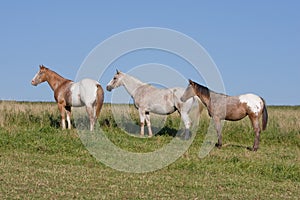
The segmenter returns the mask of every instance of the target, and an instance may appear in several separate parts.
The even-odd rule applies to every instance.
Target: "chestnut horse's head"
[[[46,81],[47,77],[46,78],[46,73],[48,69],[49,68],[47,68],[43,65],[38,66],[40,67],[40,69],[36,74],[32,80],[31,83],[32,85],[36,86],[41,83],[45,81]]]

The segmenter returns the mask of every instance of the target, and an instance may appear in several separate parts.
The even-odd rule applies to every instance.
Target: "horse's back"
[[[92,79],[83,79],[80,81],[72,84],[71,88],[72,94],[72,102],[73,106],[81,106],[89,104],[93,104],[96,98],[97,94],[97,85],[101,85],[98,82]]]
[[[263,99],[259,96],[254,94],[248,93],[250,94],[244,94],[239,96],[239,99],[241,103],[245,103],[252,113],[258,114],[262,111],[264,104]]]

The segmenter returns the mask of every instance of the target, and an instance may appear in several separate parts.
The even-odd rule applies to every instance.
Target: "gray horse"
[[[117,72],[112,79],[108,84],[106,88],[109,91],[120,86],[124,86],[127,91],[133,99],[135,105],[138,110],[140,119],[140,133],[142,137],[144,134],[144,122],[146,122],[148,129],[149,137],[152,137],[152,132],[150,118],[150,112],[162,115],[167,115],[172,113],[177,110],[180,114],[185,126],[185,134],[184,139],[190,139],[190,131],[191,121],[188,115],[195,101],[199,101],[197,97],[191,98],[185,102],[181,101],[180,98],[184,92],[184,88],[176,88],[158,89],[151,85],[144,83],[137,79],[127,74],[121,72],[117,70]]]

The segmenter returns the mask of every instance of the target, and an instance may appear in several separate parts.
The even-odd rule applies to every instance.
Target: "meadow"
[[[269,120],[267,130],[262,132],[260,146],[257,152],[248,151],[247,147],[251,147],[254,139],[253,131],[248,118],[235,122],[226,122],[223,129],[223,145],[222,149],[213,148],[209,155],[201,159],[198,156],[200,147],[205,137],[209,124],[209,118],[205,109],[201,114],[199,124],[194,132],[195,137],[189,149],[173,163],[161,169],[146,173],[132,173],[124,172],[113,169],[94,158],[85,147],[79,137],[76,129],[68,130],[60,130],[60,118],[56,103],[0,101],[0,199],[145,199],[287,199],[300,199],[300,106],[268,106]],[[119,127],[117,117],[112,114],[112,108],[111,104],[105,104],[98,120],[99,126],[107,133],[106,137],[110,139],[115,145],[127,151],[139,153],[155,151],[171,141],[180,127],[180,117],[175,113],[164,118],[163,128],[153,138],[144,138],[134,137],[124,132],[122,127]],[[130,116],[138,122],[137,110],[130,105]],[[153,116],[153,123],[163,122],[161,118]],[[133,132],[138,131],[129,127],[124,128]],[[119,104],[119,109],[121,114],[124,109]]]

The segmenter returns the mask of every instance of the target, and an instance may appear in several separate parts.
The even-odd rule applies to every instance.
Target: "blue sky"
[[[29,0],[25,1],[5,0],[0,2],[0,22],[1,26],[0,49],[0,64],[2,71],[0,75],[0,100],[39,101],[54,101],[52,92],[49,86],[45,83],[37,87],[31,86],[30,81],[37,71],[40,64],[44,64],[69,79],[75,79],[77,71],[87,56],[97,45],[113,35],[130,29],[146,27],[160,27],[178,31],[192,38],[204,47],[211,57],[220,71],[228,95],[235,95],[251,92],[258,94],[266,99],[267,103],[273,105],[300,105],[300,11],[300,1],[258,1],[161,1],[157,0],[147,1],[36,1]],[[125,64],[135,63],[132,59],[138,59],[140,64],[151,62],[159,62],[159,60],[147,60],[147,55],[133,58],[124,59]],[[108,74],[107,81],[114,75]],[[104,87],[107,83],[99,81]],[[130,66],[129,67],[120,70],[130,70]],[[205,84],[200,78],[198,82]],[[190,78],[188,72],[185,78]]]

